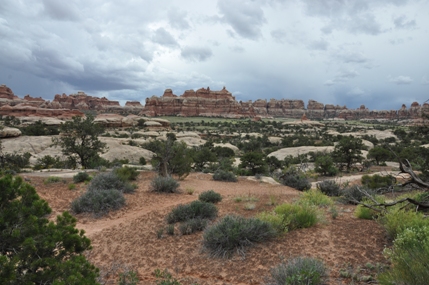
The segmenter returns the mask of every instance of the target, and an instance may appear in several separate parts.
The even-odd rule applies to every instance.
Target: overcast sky
[[[224,85],[238,100],[275,99],[303,99],[306,105],[310,98],[326,104],[346,105],[350,108],[358,108],[362,103],[371,109],[399,109],[404,102],[408,108],[413,101],[421,103],[429,99],[429,0],[255,0],[251,1],[229,0],[176,0],[118,0],[0,0],[0,84],[6,84],[20,97],[27,95],[52,100],[55,94],[69,94],[84,91],[89,95],[109,98],[123,103],[128,100],[144,101],[152,95],[161,96],[167,87],[179,96],[186,90],[210,86],[211,90],[220,90]]]

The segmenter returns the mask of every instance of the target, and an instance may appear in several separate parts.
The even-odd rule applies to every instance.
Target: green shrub
[[[402,233],[405,229],[410,228],[417,228],[427,226],[429,226],[429,220],[424,218],[423,214],[419,212],[402,210],[403,209],[393,209],[388,211],[385,215],[379,218],[380,223],[383,225],[387,232],[389,238],[395,239],[398,234]]]
[[[207,190],[209,191],[205,191],[200,194],[198,199],[201,201],[210,203],[214,203],[214,204],[219,202],[222,200],[222,196],[218,193],[212,190]]]
[[[311,188],[311,184],[306,175],[300,171],[293,167],[289,169],[280,177],[280,182],[284,185],[294,188],[301,191],[308,190]]]
[[[124,193],[131,193],[135,191],[135,188],[130,184],[125,182],[121,179],[113,172],[108,172],[106,173],[101,173],[96,176],[93,178],[88,186],[88,191],[101,190],[107,190],[114,189]]]
[[[33,168],[35,170],[45,169],[56,168],[74,168],[75,164],[69,160],[62,160],[57,156],[53,157],[49,155],[46,155],[42,157],[37,159],[36,163]]]
[[[146,159],[144,157],[140,157],[139,160],[139,164],[142,165],[146,165],[147,163]]]
[[[271,270],[271,282],[267,283],[270,285],[313,285],[324,284],[324,278],[327,274],[326,269],[322,261],[309,257],[297,257],[282,263],[276,267]]]
[[[96,214],[98,216],[106,214],[110,211],[119,209],[125,205],[125,199],[122,192],[114,189],[110,189],[108,190],[94,190],[88,191],[76,199],[72,202],[71,207],[72,211],[77,214],[85,212],[92,213]]]
[[[169,235],[174,235],[174,231],[175,229],[173,224],[169,224],[171,225],[168,225],[166,229],[166,233]]]
[[[374,219],[377,215],[377,212],[371,209],[359,204],[356,208],[354,213],[357,218],[362,219],[366,219],[370,220]]]
[[[319,190],[308,190],[310,191],[303,192],[297,202],[299,204],[307,204],[317,206],[332,206],[333,204],[333,200]]]
[[[69,185],[68,183],[68,188],[69,190],[73,190],[76,189],[76,185],[72,183],[70,183]]]
[[[172,224],[178,222],[188,221],[189,220],[198,218],[203,219],[213,219],[217,217],[218,211],[217,207],[213,204],[197,200],[187,204],[183,204],[179,205],[172,210],[166,217],[167,223]]]
[[[395,179],[395,178],[390,175],[386,176],[381,176],[377,174],[375,174],[371,176],[367,175],[363,175],[361,179],[361,183],[365,186],[370,189],[375,189],[387,187],[394,185]]]
[[[374,191],[365,187],[356,185],[352,185],[343,189],[343,194],[344,198],[347,203],[356,204],[366,198],[365,194],[362,192],[364,191],[373,196],[375,195]]]
[[[318,221],[317,209],[313,206],[306,204],[300,204],[302,205],[294,204],[289,204],[285,203],[276,207],[274,211],[277,215],[281,216],[284,222],[284,223],[288,225],[288,229],[291,230],[302,228],[307,228],[315,225]]]
[[[60,177],[53,176],[49,176],[51,177],[46,177],[48,178],[44,179],[44,184],[57,183],[61,181]]]
[[[73,176],[73,181],[76,183],[84,182],[86,181],[90,181],[91,179],[88,173],[86,172],[78,172],[77,174]]]
[[[407,228],[397,235],[397,237],[394,241],[392,249],[386,249],[384,252],[386,256],[391,260],[391,268],[378,276],[379,283],[383,285],[398,284],[406,284],[421,285],[428,284],[429,276],[428,263],[429,265],[429,226],[424,226],[420,227],[415,227]]]
[[[31,156],[31,154],[27,152],[23,154],[19,154],[16,152],[12,153],[4,153],[1,158],[0,161],[0,170],[8,170],[11,172],[17,172],[21,171],[22,168],[25,168],[29,166],[29,160]]]
[[[113,172],[122,180],[125,182],[128,181],[132,181],[136,180],[139,174],[139,172],[134,168],[126,166],[119,168],[115,168]]]
[[[203,231],[206,227],[208,223],[208,221],[207,219],[197,218],[193,218],[195,219],[191,219],[184,222],[179,225],[179,230],[182,235],[188,235],[198,231]]]
[[[267,222],[271,224],[271,225],[279,234],[284,233],[288,231],[288,224],[284,221],[282,216],[277,215],[274,213],[262,212],[257,215],[257,219]]]
[[[119,273],[118,281],[118,285],[137,285],[139,280],[137,272],[133,270],[127,270],[127,271]]]
[[[237,177],[231,172],[219,169],[218,171],[217,169],[213,175],[213,180],[217,181],[232,182],[237,182]]]
[[[329,155],[321,155],[323,156],[318,156],[315,161],[315,170],[316,172],[326,176],[336,176],[339,171],[334,165],[333,158]]]
[[[174,178],[170,177],[157,176],[151,181],[150,190],[154,192],[163,193],[177,193],[179,192],[178,188],[180,185]]]
[[[205,229],[203,236],[203,247],[212,257],[230,257],[235,252],[236,252],[244,256],[245,248],[252,245],[253,243],[262,242],[273,238],[277,233],[269,223],[253,218],[246,218],[232,215],[228,215],[215,224]]]
[[[339,196],[340,196],[341,188],[339,184],[334,180],[323,180],[325,181],[318,182],[316,185],[317,189],[328,196],[332,197]]]
[[[173,278],[171,274],[169,273],[167,269],[166,268],[163,272],[159,269],[155,269],[154,274],[157,279],[156,284],[157,285],[181,285],[181,284],[177,279]]]

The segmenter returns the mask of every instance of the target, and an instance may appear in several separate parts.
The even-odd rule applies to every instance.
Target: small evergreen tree
[[[370,149],[368,153],[367,158],[375,161],[377,165],[380,165],[380,162],[384,162],[390,158],[391,156],[391,152],[387,149],[385,147],[377,146],[373,147],[375,148]]]
[[[87,168],[90,164],[91,161],[96,161],[99,157],[99,153],[105,152],[106,144],[101,142],[98,138],[104,131],[104,127],[94,123],[94,117],[88,114],[86,118],[78,116],[73,117],[72,121],[68,121],[60,126],[61,135],[53,140],[54,145],[59,145],[62,149],[63,154],[67,156],[72,160],[76,160],[76,156],[77,156],[83,168]]]
[[[267,171],[267,163],[265,162],[265,158],[263,153],[259,152],[248,152],[243,155],[241,159],[241,162],[239,166],[242,168],[248,169],[251,171],[252,175],[259,174],[265,174]]]
[[[4,176],[0,180],[0,284],[97,284],[98,269],[88,262],[83,254],[86,250],[90,249],[90,240],[84,236],[84,232],[75,229],[76,219],[66,212],[58,216],[56,222],[51,222],[45,217],[52,212],[47,202],[40,199],[33,187],[23,182],[20,177]]]
[[[337,145],[335,147],[332,156],[335,162],[343,167],[345,167],[348,172],[354,163],[362,162],[363,158],[361,155],[363,153],[360,151],[364,149],[364,145],[361,139],[355,138],[351,136],[346,136],[341,138]]]

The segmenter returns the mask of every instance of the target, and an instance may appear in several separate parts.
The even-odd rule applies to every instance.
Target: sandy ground
[[[247,250],[245,258],[235,254],[231,259],[215,259],[202,252],[202,233],[182,236],[176,228],[175,236],[165,235],[158,239],[157,231],[166,227],[165,217],[174,206],[198,199],[198,194],[211,189],[222,194],[223,200],[218,205],[220,217],[232,213],[249,217],[263,211],[271,211],[277,203],[290,202],[299,197],[300,192],[286,186],[263,183],[242,178],[236,183],[217,182],[212,180],[210,174],[193,173],[181,182],[182,194],[156,194],[148,191],[150,182],[155,174],[151,172],[142,172],[136,181],[138,188],[135,194],[126,194],[127,203],[124,208],[98,219],[90,215],[78,215],[77,227],[84,230],[92,242],[93,249],[88,256],[91,262],[99,266],[110,266],[114,263],[125,264],[137,270],[141,284],[155,284],[156,279],[153,274],[155,269],[167,269],[183,284],[263,284],[272,267],[280,263],[282,259],[298,256],[309,256],[322,259],[329,269],[329,278],[326,284],[365,284],[345,276],[344,271],[348,270],[357,273],[361,276],[375,274],[375,269],[368,270],[368,264],[387,263],[382,254],[385,246],[389,245],[382,228],[374,221],[356,219],[353,214],[354,206],[336,204],[340,214],[335,220],[327,213],[324,222],[314,227],[290,232],[271,241],[253,246]],[[72,180],[66,177],[60,183],[44,184],[42,177],[24,173],[24,178],[34,186],[41,197],[47,201],[53,210],[53,216],[70,209],[70,202],[85,191],[86,186],[78,183],[75,190],[69,190],[67,186]],[[253,202],[235,202],[235,197],[252,197]],[[245,210],[247,203],[254,203],[255,209]],[[187,194],[186,188],[196,191],[191,195]]]

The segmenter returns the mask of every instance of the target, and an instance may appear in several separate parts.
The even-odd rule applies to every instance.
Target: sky
[[[122,105],[127,101],[139,101],[144,105],[146,97],[162,95],[165,89],[171,88],[176,95],[181,95],[186,90],[210,86],[210,90],[220,90],[225,86],[238,101],[262,99],[300,99],[306,103],[311,99],[326,104],[345,105],[351,110],[363,104],[371,110],[398,110],[404,103],[408,108],[414,100],[421,104],[429,99],[429,0],[206,0],[202,1],[188,0],[115,0],[0,0],[0,84],[7,84],[19,98],[27,94],[52,101],[55,94],[84,92],[89,95],[120,101]]]

